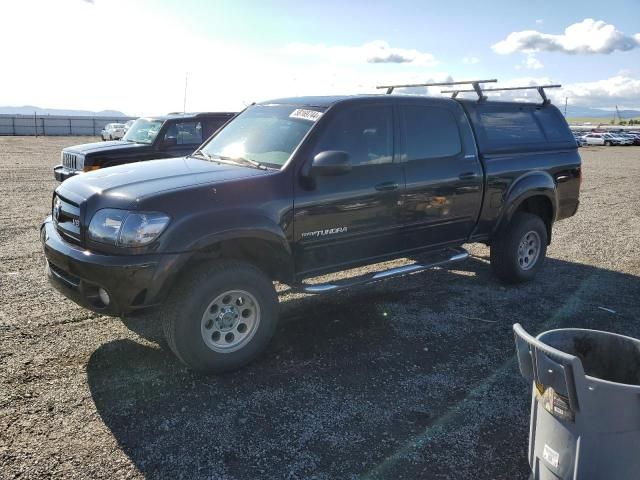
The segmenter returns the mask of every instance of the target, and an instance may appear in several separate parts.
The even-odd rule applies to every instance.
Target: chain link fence
[[[136,117],[103,117],[81,116],[46,115],[42,116],[36,115],[18,115],[0,114],[0,136],[99,136],[101,131],[107,123],[123,123]]]

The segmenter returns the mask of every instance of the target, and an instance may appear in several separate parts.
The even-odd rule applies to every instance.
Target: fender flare
[[[513,182],[505,194],[504,206],[500,215],[492,231],[492,236],[510,222],[524,201],[530,198],[540,196],[547,198],[550,202],[552,210],[551,221],[549,227],[554,223],[557,212],[557,187],[553,178],[549,173],[541,171],[533,171],[523,175]]]
[[[210,218],[191,218],[184,221],[173,230],[177,234],[164,240],[167,244],[164,249],[184,253],[181,257],[180,264],[174,266],[173,278],[180,274],[188,263],[197,259],[201,255],[220,243],[236,240],[257,240],[267,243],[270,247],[269,252],[264,252],[269,255],[268,260],[276,263],[284,278],[288,281],[292,281],[295,271],[292,250],[284,231],[277,223],[265,216],[250,212],[231,211],[221,215],[216,215],[215,222]],[[225,225],[223,229],[216,230],[211,228],[214,224]],[[189,237],[178,236],[178,232],[189,232]]]

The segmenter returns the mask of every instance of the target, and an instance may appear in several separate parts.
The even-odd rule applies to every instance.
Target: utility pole
[[[568,97],[565,97],[564,114],[565,118],[567,115],[567,109]]]
[[[616,113],[618,120],[619,125],[621,121],[622,121],[620,113],[617,105],[615,107]]]
[[[188,73],[189,72],[185,73],[185,85],[184,89],[183,108],[183,114],[187,113],[186,112],[186,107],[187,93],[188,77]]]

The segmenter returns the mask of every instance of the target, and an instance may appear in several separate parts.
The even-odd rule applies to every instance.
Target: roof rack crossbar
[[[497,82],[497,79],[489,79],[487,80],[472,80],[466,81],[444,82],[427,83],[413,84],[408,84],[386,85],[375,87],[378,89],[386,89],[386,94],[391,94],[395,88],[425,87],[436,86],[463,85],[467,85],[471,84],[473,87],[475,89],[470,91],[476,91],[480,90],[479,83],[493,83]]]
[[[544,106],[550,102],[544,90],[546,88],[560,88],[562,84],[550,84],[548,85],[516,87],[511,87],[493,88],[481,89],[480,93],[474,84],[474,89],[444,90],[440,93],[451,93],[453,98],[457,97],[459,93],[468,92],[476,92],[479,97],[479,102],[487,98],[482,94],[485,92],[506,91],[536,89],[542,98]]]

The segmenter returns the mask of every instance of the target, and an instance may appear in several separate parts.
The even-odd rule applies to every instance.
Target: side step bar
[[[390,278],[417,272],[467,259],[469,255],[468,251],[462,248],[452,248],[440,252],[427,262],[419,264],[418,263],[390,269],[378,272],[337,281],[332,283],[322,284],[299,284],[298,289],[305,293],[314,294],[318,294],[331,292],[355,286],[374,282]]]

